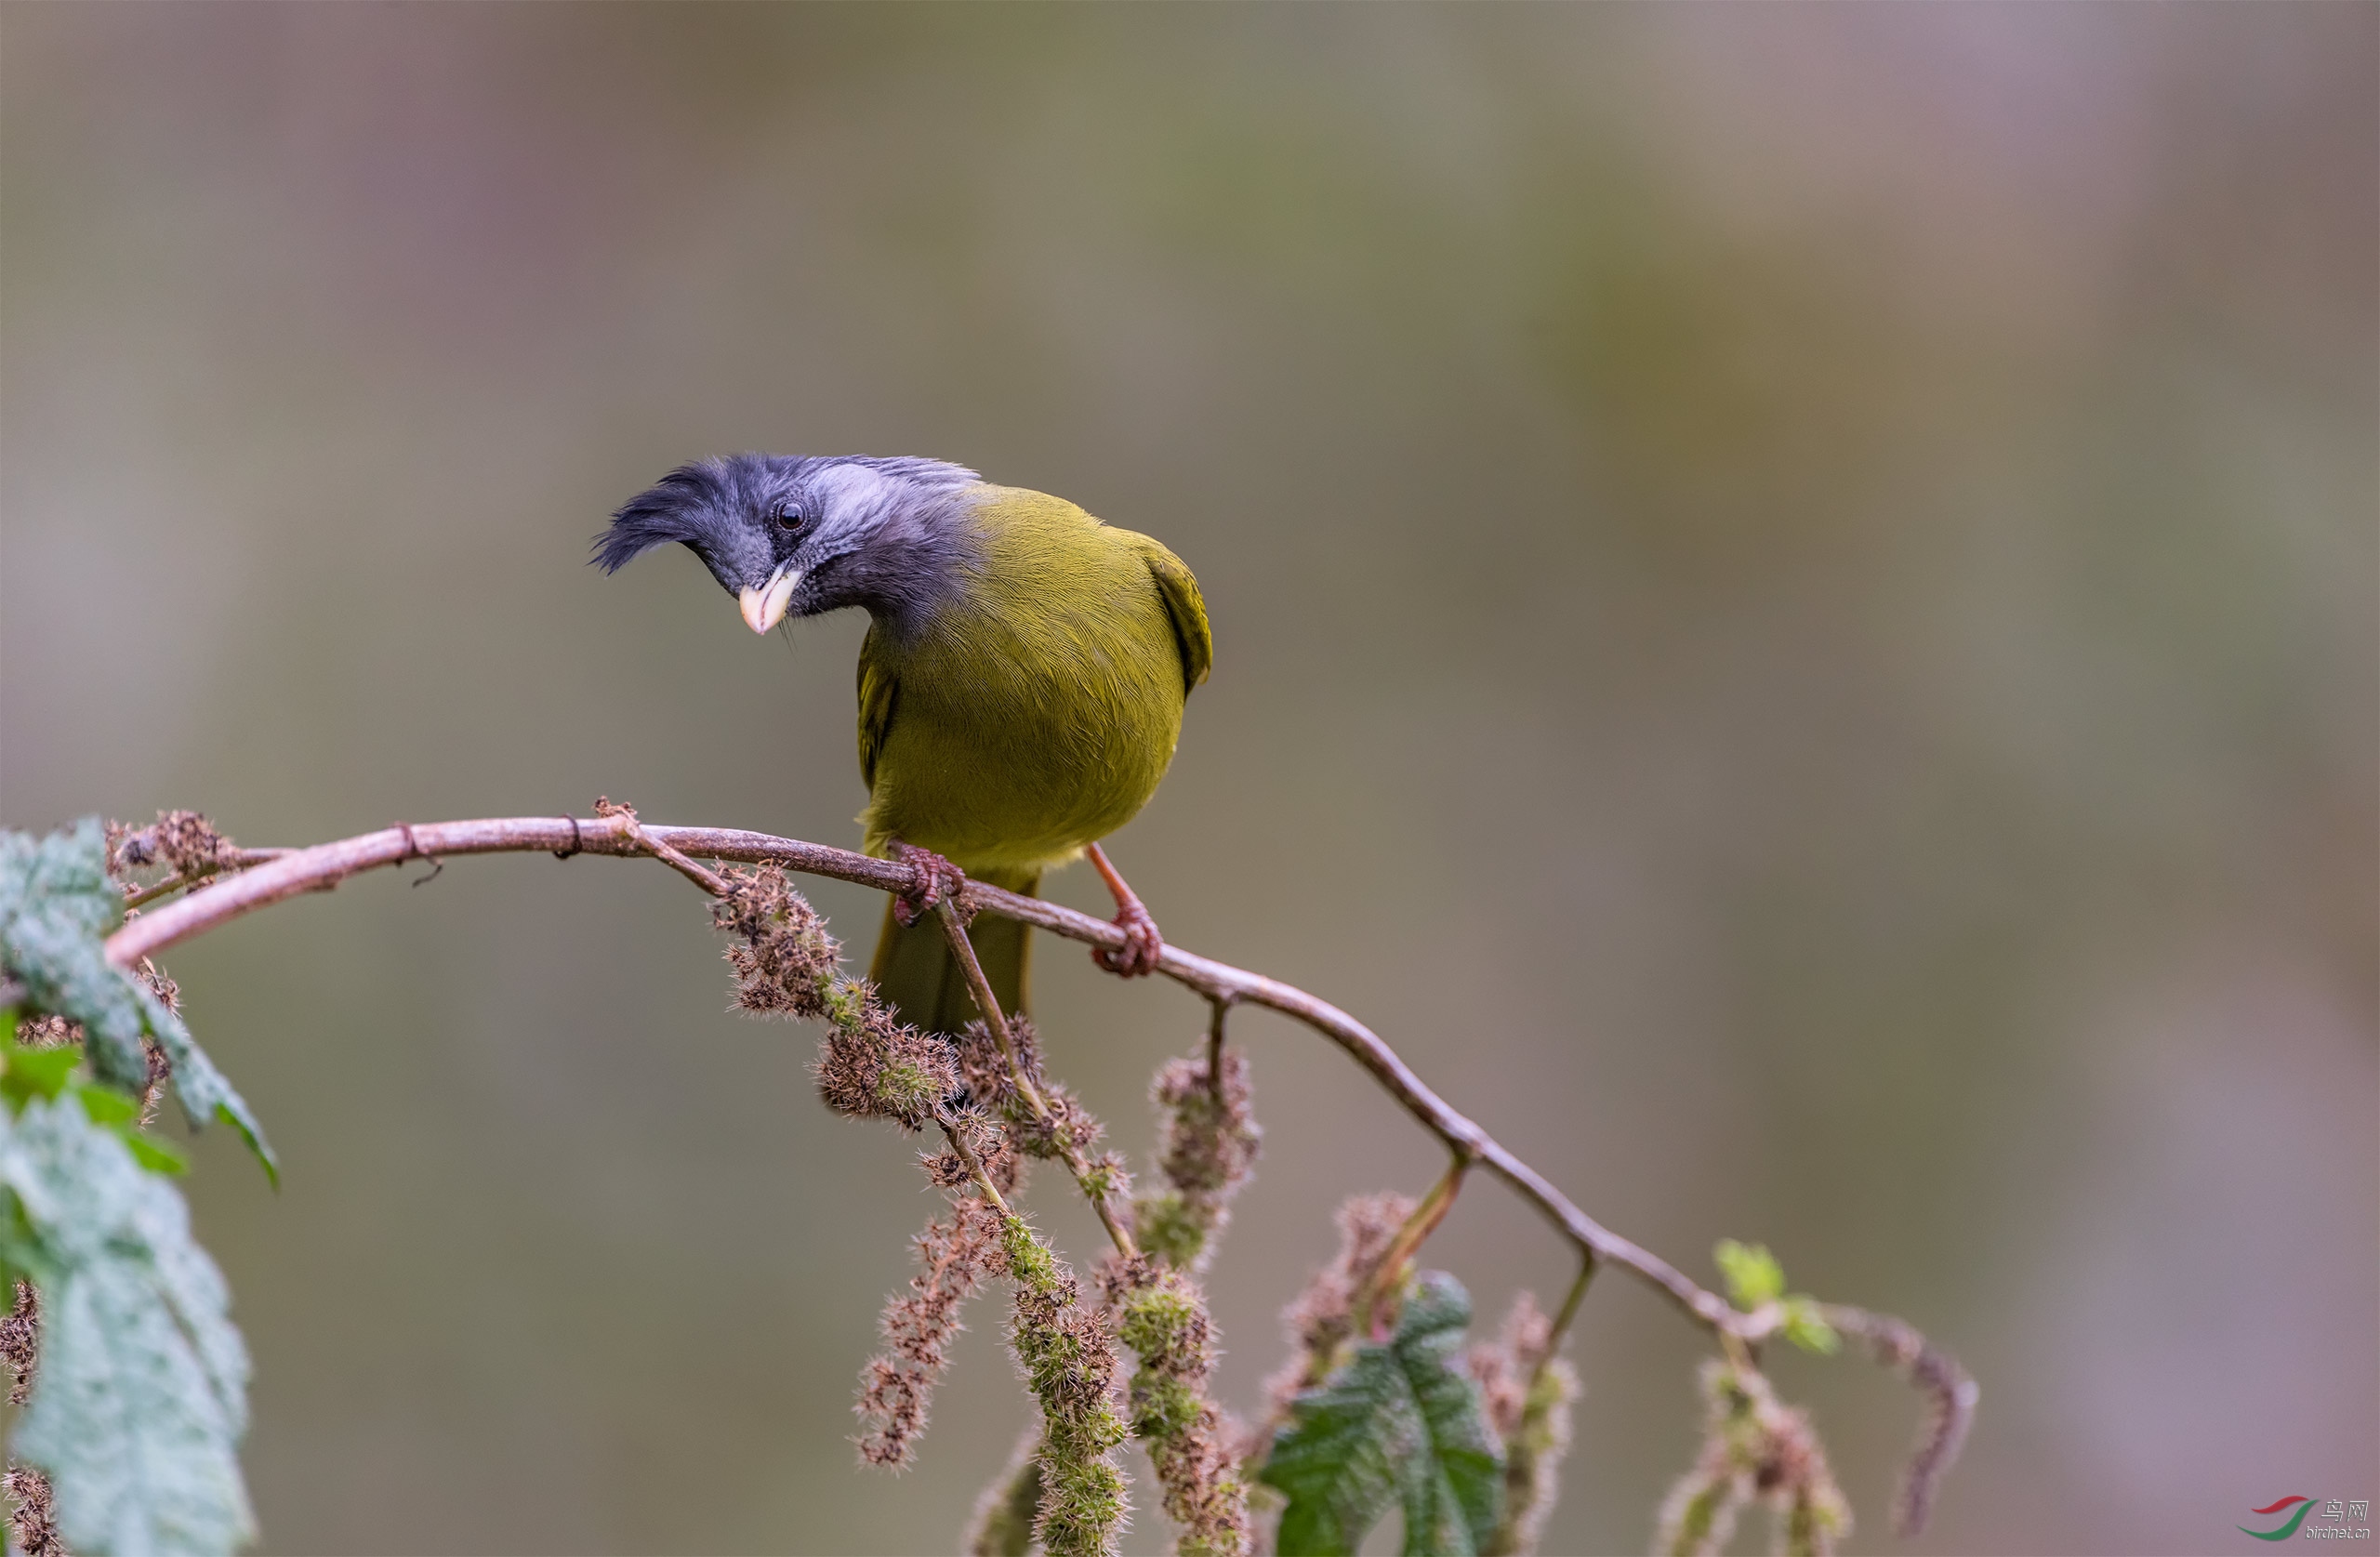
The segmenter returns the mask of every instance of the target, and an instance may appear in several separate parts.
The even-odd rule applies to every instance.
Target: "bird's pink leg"
[[[890,844],[890,853],[898,862],[911,866],[919,875],[919,885],[913,891],[895,897],[892,905],[894,919],[906,929],[930,914],[945,896],[955,901],[967,877],[949,861],[938,853],[894,839]]]
[[[1091,955],[1101,967],[1126,978],[1144,976],[1157,970],[1163,947],[1162,937],[1152,916],[1096,843],[1088,846],[1087,853],[1117,903],[1117,912],[1113,922],[1122,929],[1128,940],[1122,948],[1094,947]]]

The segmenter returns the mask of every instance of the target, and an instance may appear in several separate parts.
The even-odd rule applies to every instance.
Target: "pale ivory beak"
[[[779,568],[764,586],[746,588],[739,593],[739,603],[743,618],[755,633],[766,634],[783,618],[792,594],[801,576],[800,571],[788,564]]]

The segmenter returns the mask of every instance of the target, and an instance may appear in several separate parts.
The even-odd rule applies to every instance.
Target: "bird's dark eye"
[[[804,522],[804,518],[797,506],[792,504],[786,504],[778,508],[774,517],[776,524],[781,528],[789,532],[800,529]]]

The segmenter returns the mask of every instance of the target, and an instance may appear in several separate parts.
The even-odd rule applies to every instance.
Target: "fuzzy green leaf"
[[[11,1452],[49,1472],[64,1539],[75,1550],[130,1557],[205,1557],[229,1552],[255,1532],[235,1454],[245,1422],[246,1352],[227,1314],[228,1293],[218,1270],[191,1238],[185,1204],[168,1181],[141,1169],[124,1140],[88,1115],[80,1098],[32,1101],[15,1120],[0,1120],[0,1188],[13,1203],[0,1224],[7,1262],[31,1273],[45,1299],[41,1366]]]
[[[139,1166],[148,1171],[178,1176],[187,1171],[188,1160],[169,1143],[142,1133],[139,1125],[140,1103],[104,1085],[87,1082],[73,1089],[91,1122],[109,1131],[124,1141]]]
[[[0,1095],[13,1113],[33,1098],[53,1098],[66,1088],[70,1076],[82,1059],[81,1051],[70,1045],[47,1049],[28,1049],[10,1040],[0,1044]]]
[[[1782,1334],[1790,1342],[1803,1350],[1819,1354],[1831,1354],[1840,1350],[1840,1335],[1827,1320],[1818,1300],[1805,1294],[1787,1298],[1783,1304]]]
[[[177,1177],[188,1173],[189,1162],[179,1150],[164,1141],[141,1133],[134,1127],[117,1126],[112,1130],[125,1144],[141,1168],[152,1173]]]
[[[1299,1395],[1290,1424],[1276,1437],[1260,1479],[1289,1495],[1276,1543],[1283,1557],[1341,1557],[1352,1553],[1394,1501],[1402,1507],[1407,1557],[1472,1557],[1495,1529],[1501,1492],[1501,1455],[1482,1416],[1477,1385],[1460,1365],[1463,1333],[1471,1316],[1467,1293],[1450,1274],[1423,1273],[1408,1296],[1396,1333],[1387,1343],[1361,1345],[1349,1364],[1322,1386]]]
[[[104,832],[97,818],[84,818],[71,828],[39,839],[19,833],[0,834],[0,961],[24,983],[33,1007],[81,1023],[86,1031],[89,1062],[100,1077],[135,1090],[146,1085],[147,1066],[139,1040],[145,1026],[138,986],[106,962],[101,943],[122,922],[122,895],[107,875]]]
[[[73,1089],[86,1115],[95,1124],[107,1128],[138,1120],[140,1110],[139,1102],[103,1085],[86,1084]]]
[[[99,1078],[137,1095],[146,1087],[149,1074],[140,1040],[144,1032],[154,1036],[172,1062],[173,1085],[193,1129],[218,1116],[234,1126],[277,1186],[277,1162],[250,1108],[194,1041],[181,1020],[136,980],[106,962],[103,941],[123,922],[123,895],[108,876],[104,831],[97,818],[85,818],[69,829],[37,839],[20,833],[0,833],[0,963],[24,983],[33,1007],[80,1023],[86,1030],[88,1062]]]
[[[277,1158],[250,1107],[193,1039],[182,1021],[144,989],[139,991],[147,1005],[152,1032],[171,1061],[173,1085],[193,1129],[202,1126],[210,1117],[222,1119],[240,1135],[276,1189],[280,1185]]]
[[[1765,1246],[1747,1246],[1731,1239],[1720,1240],[1714,1250],[1714,1259],[1738,1306],[1748,1312],[1781,1298],[1785,1289],[1785,1279],[1779,1263]]]

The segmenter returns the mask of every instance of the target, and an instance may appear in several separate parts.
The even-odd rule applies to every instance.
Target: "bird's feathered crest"
[[[726,479],[725,461],[712,460],[681,465],[615,512],[611,528],[596,538],[593,562],[610,574],[646,550],[667,543],[697,541],[711,531],[728,510],[725,501],[732,490]]]
[[[616,511],[612,526],[595,541],[593,561],[609,574],[651,548],[674,542],[700,543],[777,500],[795,495],[807,478],[831,466],[858,465],[921,488],[936,489],[966,485],[980,479],[973,470],[931,458],[855,456],[801,457],[747,453],[681,465]]]

